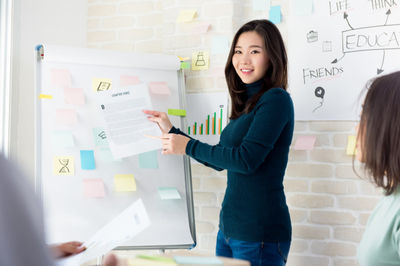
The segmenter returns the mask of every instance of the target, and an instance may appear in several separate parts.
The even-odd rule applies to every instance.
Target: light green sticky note
[[[93,134],[95,145],[96,146],[106,147],[108,146],[108,142],[106,134],[103,128],[93,128]]]
[[[168,113],[169,115],[180,116],[186,116],[186,110],[180,109],[168,109]]]
[[[158,168],[158,165],[157,152],[155,149],[154,151],[150,151],[145,153],[139,154],[138,159],[139,157],[139,167],[142,168],[147,168],[154,169]]]
[[[174,187],[160,187],[158,188],[158,192],[159,194],[161,199],[164,200],[177,199],[181,199],[180,195],[176,188]]]
[[[223,263],[219,258],[215,257],[186,256],[174,256],[174,259],[179,265],[183,264],[198,265],[223,265]]]
[[[181,64],[180,68],[183,69],[189,69],[190,67],[190,63],[188,62],[181,62]]]
[[[67,148],[73,147],[74,145],[73,137],[71,131],[53,131],[52,138],[52,143],[54,147]]]
[[[120,161],[122,160],[118,159],[117,160],[113,158],[111,151],[109,148],[101,147],[101,149],[100,147],[96,153],[97,154],[100,161],[105,162],[111,162]]]
[[[136,254],[136,258],[144,259],[158,262],[157,261],[161,262],[174,264],[176,265],[175,261],[171,258],[157,256],[147,255],[138,254],[137,256]]]

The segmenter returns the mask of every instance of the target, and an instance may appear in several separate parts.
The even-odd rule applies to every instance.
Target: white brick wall
[[[318,122],[296,121],[294,143],[297,136],[310,135],[317,137],[313,151],[296,151],[291,148],[288,166],[284,183],[293,225],[293,241],[288,265],[345,266],[356,265],[356,250],[370,213],[381,196],[381,192],[365,180],[361,179],[354,174],[352,168],[352,158],[346,155],[347,136],[354,133],[355,122]],[[226,36],[230,41],[235,31],[244,23],[255,18],[267,18],[266,12],[252,10],[252,0],[92,0],[88,0],[88,43],[89,47],[128,51],[165,53],[191,57],[192,52],[202,50],[211,51],[210,43],[213,36]],[[198,245],[194,250],[214,254],[216,234],[218,230],[218,214],[226,186],[226,171],[218,172],[195,163],[192,168],[195,211]],[[223,71],[227,55],[210,55],[210,69],[206,71],[197,71],[185,70],[187,92],[206,92],[227,90]],[[212,25],[206,34],[193,34],[188,29],[188,25],[176,24],[177,15],[181,9],[197,9],[196,22],[208,22]],[[272,5],[282,5],[283,22],[278,26],[287,42],[286,14],[288,10],[288,0],[272,0]]]

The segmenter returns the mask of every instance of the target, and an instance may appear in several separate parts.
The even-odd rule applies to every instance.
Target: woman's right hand
[[[143,110],[144,113],[151,116],[148,116],[148,119],[153,122],[157,124],[162,132],[163,133],[168,133],[171,129],[173,125],[171,123],[169,119],[167,114],[165,112],[161,112],[152,110]]]

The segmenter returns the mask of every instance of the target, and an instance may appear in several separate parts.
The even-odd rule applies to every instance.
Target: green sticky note
[[[186,110],[180,109],[168,109],[168,113],[169,115],[180,116],[186,116]]]
[[[155,149],[154,151],[150,151],[145,153],[139,154],[138,159],[139,157],[139,167],[142,168],[147,168],[154,169],[158,168],[158,165],[157,152]]]
[[[161,199],[164,200],[177,199],[181,199],[180,195],[176,188],[174,187],[160,187],[158,188],[158,192],[159,194]]]
[[[103,128],[93,128],[93,136],[94,138],[95,146],[106,147],[108,146],[108,142],[106,134]]]
[[[188,62],[181,62],[180,68],[183,69],[189,69],[190,67],[190,63]]]
[[[73,136],[71,132],[72,131],[53,131],[52,138],[52,142],[54,147],[65,148],[69,148],[74,147],[74,143]]]

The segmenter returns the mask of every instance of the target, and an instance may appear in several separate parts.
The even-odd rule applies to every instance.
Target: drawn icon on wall
[[[106,135],[105,131],[101,131],[98,135],[101,139],[106,139],[107,138]]]
[[[196,62],[195,61],[195,66],[205,66],[206,62],[205,64],[204,56],[203,52],[199,52],[197,55]]]
[[[111,90],[112,88],[112,79],[106,78],[93,78],[92,81],[92,87],[94,91],[98,92]]]
[[[325,89],[321,87],[317,87],[317,89],[316,87],[314,93],[317,98],[321,98],[319,105],[315,108],[314,107],[313,113],[318,109],[322,107],[323,106],[325,91]]]
[[[332,50],[332,42],[330,41],[324,41],[322,44],[322,51],[325,52],[331,52]]]
[[[206,51],[200,51],[196,52],[193,52],[192,57],[192,70],[207,70],[209,66],[209,53]]]
[[[56,175],[62,175],[60,176],[67,175],[74,175],[74,158],[71,156],[55,156],[53,160],[53,174]]]
[[[308,43],[317,42],[318,40],[318,32],[312,30],[308,32],[307,35],[307,41]]]

